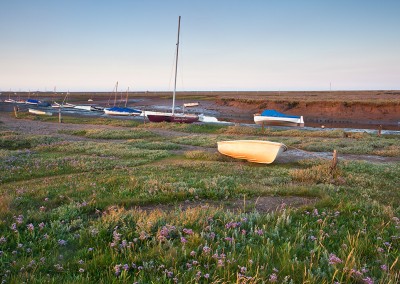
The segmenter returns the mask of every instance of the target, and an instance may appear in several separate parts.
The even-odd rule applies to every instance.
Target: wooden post
[[[379,125],[378,132],[378,137],[381,137],[382,127],[382,125]]]
[[[59,123],[62,123],[62,119],[61,110],[61,106],[59,109]]]
[[[334,150],[333,153],[332,163],[330,169],[330,173],[333,174],[336,169],[338,161],[337,154],[337,150]]]
[[[18,118],[18,107],[16,106],[14,106],[14,113],[16,118]]]

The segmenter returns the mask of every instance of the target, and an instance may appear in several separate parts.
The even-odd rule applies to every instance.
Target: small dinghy
[[[28,111],[30,113],[31,113],[39,115],[45,115],[52,116],[52,113],[51,112],[41,111],[43,110],[33,109],[29,108]]]
[[[218,142],[218,150],[221,154],[226,155],[233,158],[246,160],[250,162],[270,164],[283,152],[287,150],[287,148],[284,144],[280,143],[267,141],[257,140],[233,140],[231,141],[222,141]]]

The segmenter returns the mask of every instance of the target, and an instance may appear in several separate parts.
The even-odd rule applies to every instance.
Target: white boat
[[[60,104],[56,102],[55,101],[52,105],[51,103],[51,107],[56,108],[74,108],[76,105],[68,103],[66,101],[69,94],[69,92],[67,92],[66,96],[64,98],[63,102]]]
[[[254,122],[259,125],[269,125],[290,126],[297,126],[304,127],[304,123],[303,116],[297,116],[284,114],[279,112],[275,110],[266,110],[259,114],[255,114],[254,117]]]
[[[191,103],[184,103],[183,106],[186,107],[192,107],[199,106],[199,103],[198,102],[195,102]]]
[[[259,163],[269,164],[273,162],[281,153],[286,151],[287,147],[281,143],[267,141],[257,140],[234,140],[230,141],[222,141],[218,142],[218,150],[221,154],[226,155],[233,158],[246,160],[250,162]]]
[[[56,108],[74,108],[76,105],[68,103],[60,104],[56,102],[55,101],[52,105],[51,103],[51,107]]]
[[[9,103],[16,103],[16,101],[15,100],[8,98],[10,99],[5,99],[4,102]]]
[[[78,109],[83,110],[91,111],[92,110],[92,106],[90,105],[76,105],[74,108]]]
[[[196,115],[190,114],[176,114],[175,111],[175,104],[176,90],[177,76],[178,58],[179,46],[180,26],[181,16],[179,16],[178,23],[178,33],[176,46],[175,69],[175,77],[173,94],[172,107],[172,112],[170,113],[154,114],[148,114],[147,117],[151,122],[164,122],[185,123],[189,123],[198,122],[200,118]]]
[[[53,113],[40,110],[34,109],[29,108],[28,111],[30,113],[36,114],[39,115],[45,115],[52,116],[52,114]]]

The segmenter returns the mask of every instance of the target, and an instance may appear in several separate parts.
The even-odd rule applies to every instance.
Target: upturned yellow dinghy
[[[233,158],[246,160],[250,162],[270,164],[283,152],[287,151],[287,147],[281,143],[267,141],[257,140],[233,140],[231,141],[222,141],[218,142],[218,151],[222,154],[226,155]]]

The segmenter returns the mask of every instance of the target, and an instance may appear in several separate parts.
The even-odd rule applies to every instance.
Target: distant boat
[[[186,107],[192,107],[199,106],[199,102],[194,102],[192,103],[184,103],[183,106]]]
[[[76,105],[68,103],[58,104],[60,103],[54,102],[55,103],[51,104],[51,107],[56,108],[74,108]]]
[[[222,154],[226,155],[233,158],[246,160],[250,162],[270,164],[283,152],[287,151],[287,147],[281,143],[267,141],[257,140],[233,140],[231,141],[222,141],[218,142],[218,151]]]
[[[53,113],[40,110],[34,109],[29,108],[28,111],[30,113],[36,114],[39,115],[45,115],[52,116],[52,114]]]
[[[142,113],[142,111],[140,110],[127,107],[126,107],[128,100],[129,87],[128,89],[125,102],[125,107],[120,107],[116,106],[116,98],[117,94],[118,82],[117,81],[115,88],[115,94],[114,105],[113,107],[105,108],[104,109],[104,113],[108,115],[123,116],[140,116]]]
[[[45,101],[40,101],[37,105],[41,107],[47,107],[51,106],[51,104]]]
[[[93,105],[77,105],[73,108],[78,109],[89,111],[103,111],[104,109],[104,107]]]
[[[55,101],[52,105],[51,103],[51,107],[56,108],[73,108],[77,105],[71,104],[66,102],[67,98],[68,98],[69,92],[67,92],[66,96],[64,98],[63,102],[60,104],[56,102]]]
[[[108,115],[127,116],[137,116],[141,115],[142,111],[140,110],[130,108],[126,107],[119,107],[115,106],[113,107],[104,109],[104,113]]]
[[[11,93],[9,93],[9,98],[4,100],[4,102],[9,103],[15,103],[17,102],[13,99],[11,99]]]
[[[179,46],[180,24],[181,16],[179,16],[178,23],[178,34],[176,47],[176,51],[175,74],[175,78],[173,94],[172,111],[171,113],[156,113],[147,115],[148,119],[152,122],[164,122],[185,123],[191,123],[199,121],[199,117],[197,115],[189,114],[175,114],[175,102],[176,90],[177,74],[178,58]]]
[[[40,101],[35,99],[28,99],[27,101],[26,99],[26,104],[37,105],[41,102]]]
[[[282,113],[279,112],[275,110],[265,110],[260,114],[255,114],[254,117],[254,122],[259,125],[264,125],[262,124],[269,125],[291,126],[299,126],[303,128],[304,124],[303,116],[299,116],[289,115]]]

